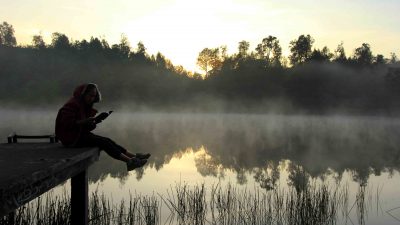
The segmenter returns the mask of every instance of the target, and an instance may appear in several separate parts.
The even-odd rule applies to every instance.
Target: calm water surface
[[[399,174],[400,158],[400,120],[395,118],[342,116],[297,116],[275,115],[224,114],[147,113],[115,112],[96,129],[95,133],[110,137],[133,152],[150,152],[152,156],[144,168],[128,173],[124,164],[102,153],[100,159],[89,169],[90,189],[103,193],[118,202],[133,193],[144,195],[164,196],[178,183],[184,183],[190,186],[204,184],[208,191],[215,184],[224,186],[230,184],[239,189],[251,191],[258,189],[264,192],[293,187],[298,191],[310,185],[325,184],[332,188],[339,187],[347,187],[349,191],[349,200],[346,218],[339,218],[339,224],[359,224],[357,207],[354,207],[360,186],[365,189],[365,224],[400,224],[400,178]],[[14,131],[20,134],[42,134],[53,133],[56,111],[0,109],[0,133],[4,143],[8,134]],[[168,209],[162,205],[162,220],[168,216]],[[69,182],[55,189],[69,189]]]

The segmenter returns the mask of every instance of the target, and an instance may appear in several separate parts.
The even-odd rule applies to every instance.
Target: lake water
[[[230,185],[241,191],[269,193],[279,190],[291,189],[300,192],[305,188],[324,184],[330,189],[348,190],[348,204],[342,207],[337,219],[339,224],[400,224],[400,178],[399,174],[400,160],[400,119],[395,118],[344,116],[307,116],[244,114],[226,114],[150,113],[114,112],[109,118],[98,126],[94,133],[110,137],[132,152],[152,153],[149,162],[141,169],[127,173],[125,164],[110,157],[103,151],[99,159],[89,170],[90,190],[103,193],[115,202],[128,199],[131,193],[160,198],[168,196],[177,185],[185,184],[189,187],[205,185],[207,197],[215,184],[226,188]],[[15,130],[18,134],[53,134],[56,112],[40,110],[20,110],[0,109],[0,134],[4,143],[8,134]],[[165,222],[170,214],[167,206],[164,202],[161,206],[161,220]],[[69,182],[54,190],[69,189]],[[359,203],[362,195],[363,208]]]

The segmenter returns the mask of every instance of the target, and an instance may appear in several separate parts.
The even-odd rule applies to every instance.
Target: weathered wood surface
[[[0,216],[5,215],[38,196],[70,178],[87,169],[89,165],[98,159],[99,153],[98,148],[66,148],[58,143],[18,143],[16,144],[0,144]]]

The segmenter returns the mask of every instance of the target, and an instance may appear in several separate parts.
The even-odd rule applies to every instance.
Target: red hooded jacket
[[[83,94],[86,91],[88,84],[82,84],[75,89],[73,95],[64,105],[58,112],[56,120],[55,129],[55,133],[57,138],[61,141],[63,145],[68,146],[74,146],[82,135],[91,131],[95,129],[95,125],[91,126],[83,125],[78,125],[77,121],[91,117],[96,116],[97,110],[85,104],[83,100]],[[95,102],[98,102],[100,99],[100,93],[95,84],[97,90],[97,94]]]

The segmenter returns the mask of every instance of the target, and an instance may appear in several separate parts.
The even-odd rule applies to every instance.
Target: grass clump
[[[258,225],[330,225],[338,223],[340,217],[345,223],[349,221],[354,224],[350,218],[350,212],[355,208],[358,224],[365,224],[367,197],[365,186],[360,187],[355,195],[355,202],[349,210],[349,185],[331,187],[325,184],[308,184],[304,189],[297,189],[291,185],[286,189],[278,187],[268,191],[257,187],[252,190],[230,185],[222,186],[218,184],[212,186],[208,194],[204,184],[190,186],[185,183],[177,183],[169,188],[166,195],[150,196],[144,196],[130,193],[128,198],[121,200],[118,204],[114,204],[104,193],[99,194],[97,190],[91,193],[89,204],[89,225],[124,224],[154,225],[163,224],[190,224],[201,225],[205,224],[220,225],[243,225],[247,224]],[[14,215],[0,218],[0,225],[12,224],[23,225],[39,224],[46,225],[70,224],[70,196],[64,192],[61,196],[54,196],[51,192],[17,209]],[[162,207],[161,203],[165,203],[164,210],[169,211],[169,216],[161,222],[161,215]]]

